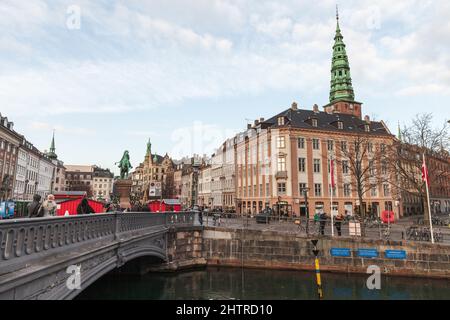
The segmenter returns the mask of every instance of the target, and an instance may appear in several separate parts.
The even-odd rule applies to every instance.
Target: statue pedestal
[[[131,208],[130,199],[131,188],[132,184],[132,180],[130,179],[121,179],[116,181],[115,186],[116,184],[116,190],[119,195],[119,203],[121,208]]]

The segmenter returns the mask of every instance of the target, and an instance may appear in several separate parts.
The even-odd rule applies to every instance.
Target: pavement
[[[306,235],[306,221],[302,221],[302,225],[300,227],[294,223],[294,220],[287,221],[271,220],[268,224],[262,223],[257,223],[255,218],[220,218],[220,221],[215,222],[212,216],[207,217],[203,216],[203,226],[231,228],[236,229],[245,229],[265,231],[272,231],[291,234]],[[403,218],[395,223],[389,225],[390,231],[388,236],[386,230],[389,228],[387,224],[370,228],[365,228],[365,237],[369,239],[402,240],[406,240],[406,230],[416,223],[418,216]],[[450,230],[449,226],[434,226],[434,232],[440,231],[442,235],[442,243],[450,244]],[[314,221],[310,221],[308,235],[319,235],[319,223],[314,223]],[[346,237],[350,236],[350,232],[348,223],[341,226],[342,236]],[[324,235],[331,236],[331,220],[327,220]],[[334,228],[335,236],[339,236],[336,228]],[[448,215],[442,215],[443,218],[448,219]],[[428,225],[418,226],[421,227],[428,227]]]

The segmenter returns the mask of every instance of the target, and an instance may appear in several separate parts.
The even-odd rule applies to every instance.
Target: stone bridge
[[[73,265],[72,270],[80,268],[81,289],[85,288],[107,273],[136,258],[151,257],[162,263],[169,264],[178,258],[170,244],[177,242],[170,239],[184,238],[176,235],[180,232],[193,232],[202,228],[195,225],[195,213],[189,212],[156,214],[144,213],[113,213],[79,216],[8,220],[0,221],[0,299],[72,299],[82,290],[70,289],[67,283],[74,279],[73,273],[68,272],[68,267]],[[186,246],[183,250],[196,251]]]

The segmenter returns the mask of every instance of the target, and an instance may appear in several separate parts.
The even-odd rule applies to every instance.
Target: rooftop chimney
[[[252,125],[251,124],[247,124],[247,129],[251,129],[252,127]]]
[[[296,102],[294,101],[291,106],[292,111],[293,110],[297,110],[298,108],[298,106]]]
[[[370,123],[370,118],[367,114],[364,118],[364,120],[366,123]]]
[[[262,121],[263,123],[265,119],[263,118],[260,118],[259,120],[261,124]]]
[[[259,120],[255,120],[254,123],[254,127],[255,127],[259,124]]]
[[[314,113],[319,113],[319,108],[317,104],[314,104],[313,109]]]

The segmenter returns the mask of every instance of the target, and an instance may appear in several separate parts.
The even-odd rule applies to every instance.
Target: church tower
[[[336,7],[336,17],[337,21],[336,32],[334,39],[333,53],[331,69],[331,82],[329,100],[330,100],[329,104],[324,107],[326,112],[331,113],[341,113],[354,115],[361,119],[362,115],[361,107],[362,103],[355,101],[355,97],[351,79],[350,66],[346,50],[346,46],[343,40],[344,38],[340,30],[338,9]]]
[[[53,159],[51,160],[56,160],[57,158],[56,150],[55,145],[55,133],[53,130],[53,135],[51,143],[50,150],[47,154],[48,158]]]

